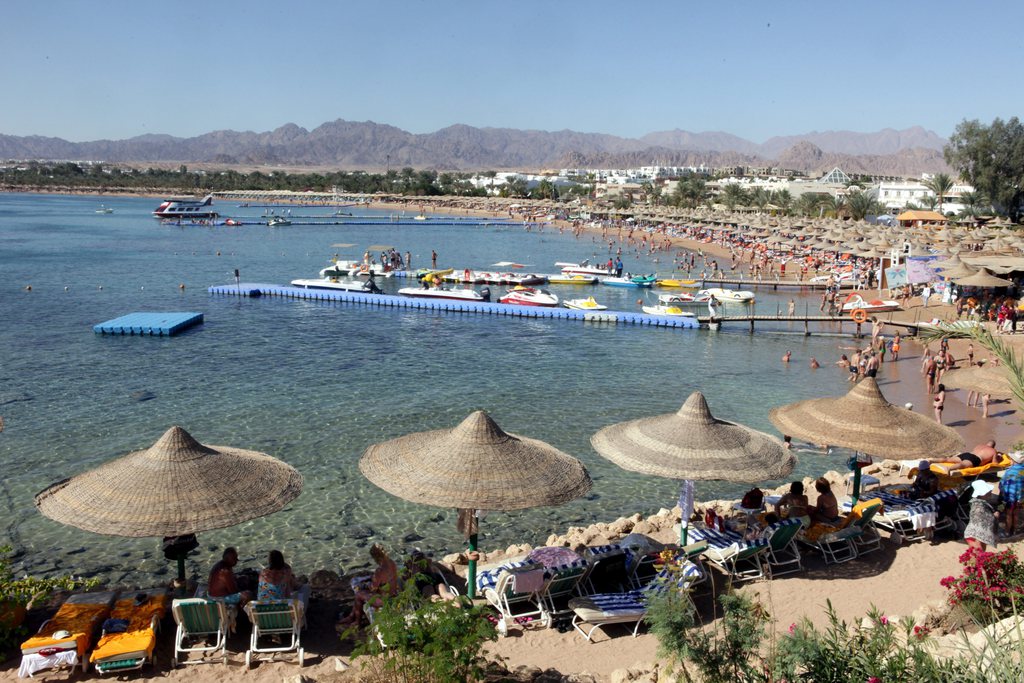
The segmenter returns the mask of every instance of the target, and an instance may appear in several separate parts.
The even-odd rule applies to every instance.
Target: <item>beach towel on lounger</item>
[[[148,593],[145,602],[138,604],[135,596],[117,601],[111,613],[111,620],[115,619],[125,621],[127,625],[123,632],[108,632],[101,637],[90,656],[90,661],[94,663],[113,658],[125,658],[132,655],[147,659],[151,658],[156,644],[156,634],[152,627],[154,615],[159,622],[165,616],[170,602],[170,596],[163,592]]]

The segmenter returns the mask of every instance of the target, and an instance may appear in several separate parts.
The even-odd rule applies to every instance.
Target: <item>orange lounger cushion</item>
[[[133,656],[151,658],[156,642],[156,635],[152,625],[154,616],[159,620],[163,618],[168,608],[169,596],[165,594],[152,596],[145,604],[135,605],[134,598],[118,600],[109,618],[128,620],[128,627],[124,632],[112,633],[102,636],[90,657],[90,661],[95,662],[110,658]]]
[[[64,603],[50,622],[40,632],[23,643],[21,649],[23,654],[31,654],[47,648],[55,647],[64,650],[77,649],[79,656],[84,657],[94,633],[109,613],[109,607],[105,605],[75,604]],[[71,636],[61,639],[53,639],[53,634],[62,630],[69,631]]]
[[[991,462],[981,466],[958,469],[949,471],[943,463],[932,464],[930,469],[937,474],[961,477],[972,477],[980,475],[990,471],[998,471],[1009,467],[1014,463],[1007,454],[1000,454]],[[911,475],[916,474],[912,470]]]

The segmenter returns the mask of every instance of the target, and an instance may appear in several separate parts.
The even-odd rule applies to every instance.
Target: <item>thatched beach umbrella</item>
[[[955,280],[956,284],[964,286],[969,286],[985,288],[991,288],[1012,286],[1013,282],[1009,280],[995,276],[987,269],[983,267],[974,274],[961,278]]]
[[[964,451],[964,443],[955,430],[941,425],[927,416],[890,404],[882,394],[874,378],[865,378],[843,397],[810,399],[771,409],[769,419],[783,434],[799,438],[813,443],[839,446],[870,455],[882,455],[910,459],[949,455]],[[854,500],[859,496],[860,468],[854,468]]]
[[[58,522],[99,534],[132,537],[175,537],[232,526],[279,511],[302,492],[302,475],[294,467],[263,453],[231,447],[202,445],[181,427],[173,426],[149,449],[134,452],[52,485],[35,496],[35,504],[42,514]],[[184,580],[184,560],[179,558],[179,579]]]
[[[721,480],[733,482],[752,483],[784,477],[792,472],[796,459],[775,437],[738,424],[713,418],[702,392],[693,392],[677,412],[618,423],[601,429],[590,438],[596,452],[624,469],[649,475],[689,481],[683,487],[692,491],[692,480]],[[686,542],[687,514],[683,510],[682,543]]]
[[[984,394],[1009,397],[1013,394],[1012,388],[1003,366],[997,366],[989,364],[961,368],[945,371],[942,375],[942,381],[945,386],[952,388],[964,389]]]
[[[541,441],[506,433],[484,411],[475,411],[454,428],[415,433],[372,445],[366,449],[359,462],[359,469],[368,480],[389,493],[412,502],[441,507],[450,507],[473,513],[478,510],[513,510],[560,505],[586,494],[591,489],[591,479],[584,465],[577,459]],[[475,591],[475,561],[469,563],[468,587],[471,598]],[[469,524],[469,550],[477,550],[477,536],[474,520]]]

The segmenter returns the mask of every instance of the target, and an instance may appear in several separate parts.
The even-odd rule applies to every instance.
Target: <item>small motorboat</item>
[[[609,270],[606,266],[600,265],[591,265],[587,259],[579,263],[556,262],[555,265],[561,267],[562,273],[567,275],[576,274],[604,276],[610,274]]]
[[[639,276],[632,276],[628,274],[623,277],[607,277],[601,280],[602,284],[610,286],[625,287],[652,287],[656,280],[655,275]]]
[[[443,276],[444,281],[449,282],[472,284],[483,284],[487,283],[487,273],[472,270],[467,268],[461,271],[455,270]]]
[[[507,294],[498,300],[502,303],[529,306],[552,307],[557,306],[559,302],[559,298],[547,291],[538,289],[532,287],[518,286],[510,290],[509,289]]]
[[[686,293],[675,293],[673,294],[662,294],[658,296],[659,303],[664,305],[677,307],[688,306],[696,306],[705,305],[711,298],[705,295],[693,295]]]
[[[643,312],[651,315],[680,317],[695,317],[694,313],[683,310],[677,306],[661,304],[653,306],[642,306]]]
[[[368,264],[357,261],[349,261],[339,260],[319,272],[320,278],[333,277],[342,277],[351,276],[368,277],[371,273],[376,277],[392,277],[393,271],[377,263]]]
[[[325,278],[321,279],[296,279],[291,281],[291,286],[307,289],[319,289],[343,291],[350,291],[368,293],[382,293],[381,291],[372,280],[339,280],[336,278]]]
[[[598,283],[598,277],[594,275],[587,275],[578,273],[574,274],[567,274],[563,273],[556,275],[548,275],[547,280],[549,284],[569,285],[589,285]]]
[[[233,218],[229,218],[224,221],[224,225],[234,227],[243,225],[242,221]]]
[[[699,288],[701,284],[701,280],[685,279],[678,279],[671,278],[667,279],[657,279],[656,284],[661,287],[678,288]]]
[[[269,219],[267,223],[268,227],[278,227],[289,226],[293,223],[287,218],[280,216],[276,216]]]
[[[418,221],[424,221],[428,220],[426,215],[425,215],[421,213],[413,217],[413,220]]]
[[[586,298],[564,300],[563,305],[567,308],[576,310],[595,311],[607,310],[607,306],[600,304],[591,296]]]
[[[113,208],[107,207],[101,204],[99,208],[95,210],[95,213],[100,214],[113,214]]]
[[[745,290],[732,290],[721,288],[711,288],[698,291],[698,296],[712,297],[720,302],[733,303],[753,303],[755,299],[754,292]]]
[[[859,309],[868,312],[880,312],[901,310],[902,308],[898,301],[892,300],[882,300],[878,299],[866,300],[859,294],[855,293],[848,296],[842,306],[842,312],[851,312]]]
[[[398,294],[403,296],[419,298],[427,298],[483,302],[489,300],[489,294],[485,295],[473,289],[458,289],[442,287],[421,288],[419,287],[407,287],[398,290]]]

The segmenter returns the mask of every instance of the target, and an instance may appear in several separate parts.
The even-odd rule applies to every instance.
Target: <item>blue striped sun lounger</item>
[[[949,489],[919,500],[899,496],[883,491],[874,491],[864,494],[861,499],[877,499],[883,502],[884,510],[875,517],[875,523],[890,532],[893,539],[897,543],[907,540],[919,540],[929,538],[938,524],[938,510],[941,505],[955,500],[958,492],[954,489]],[[843,503],[844,509],[849,509],[849,503]]]

